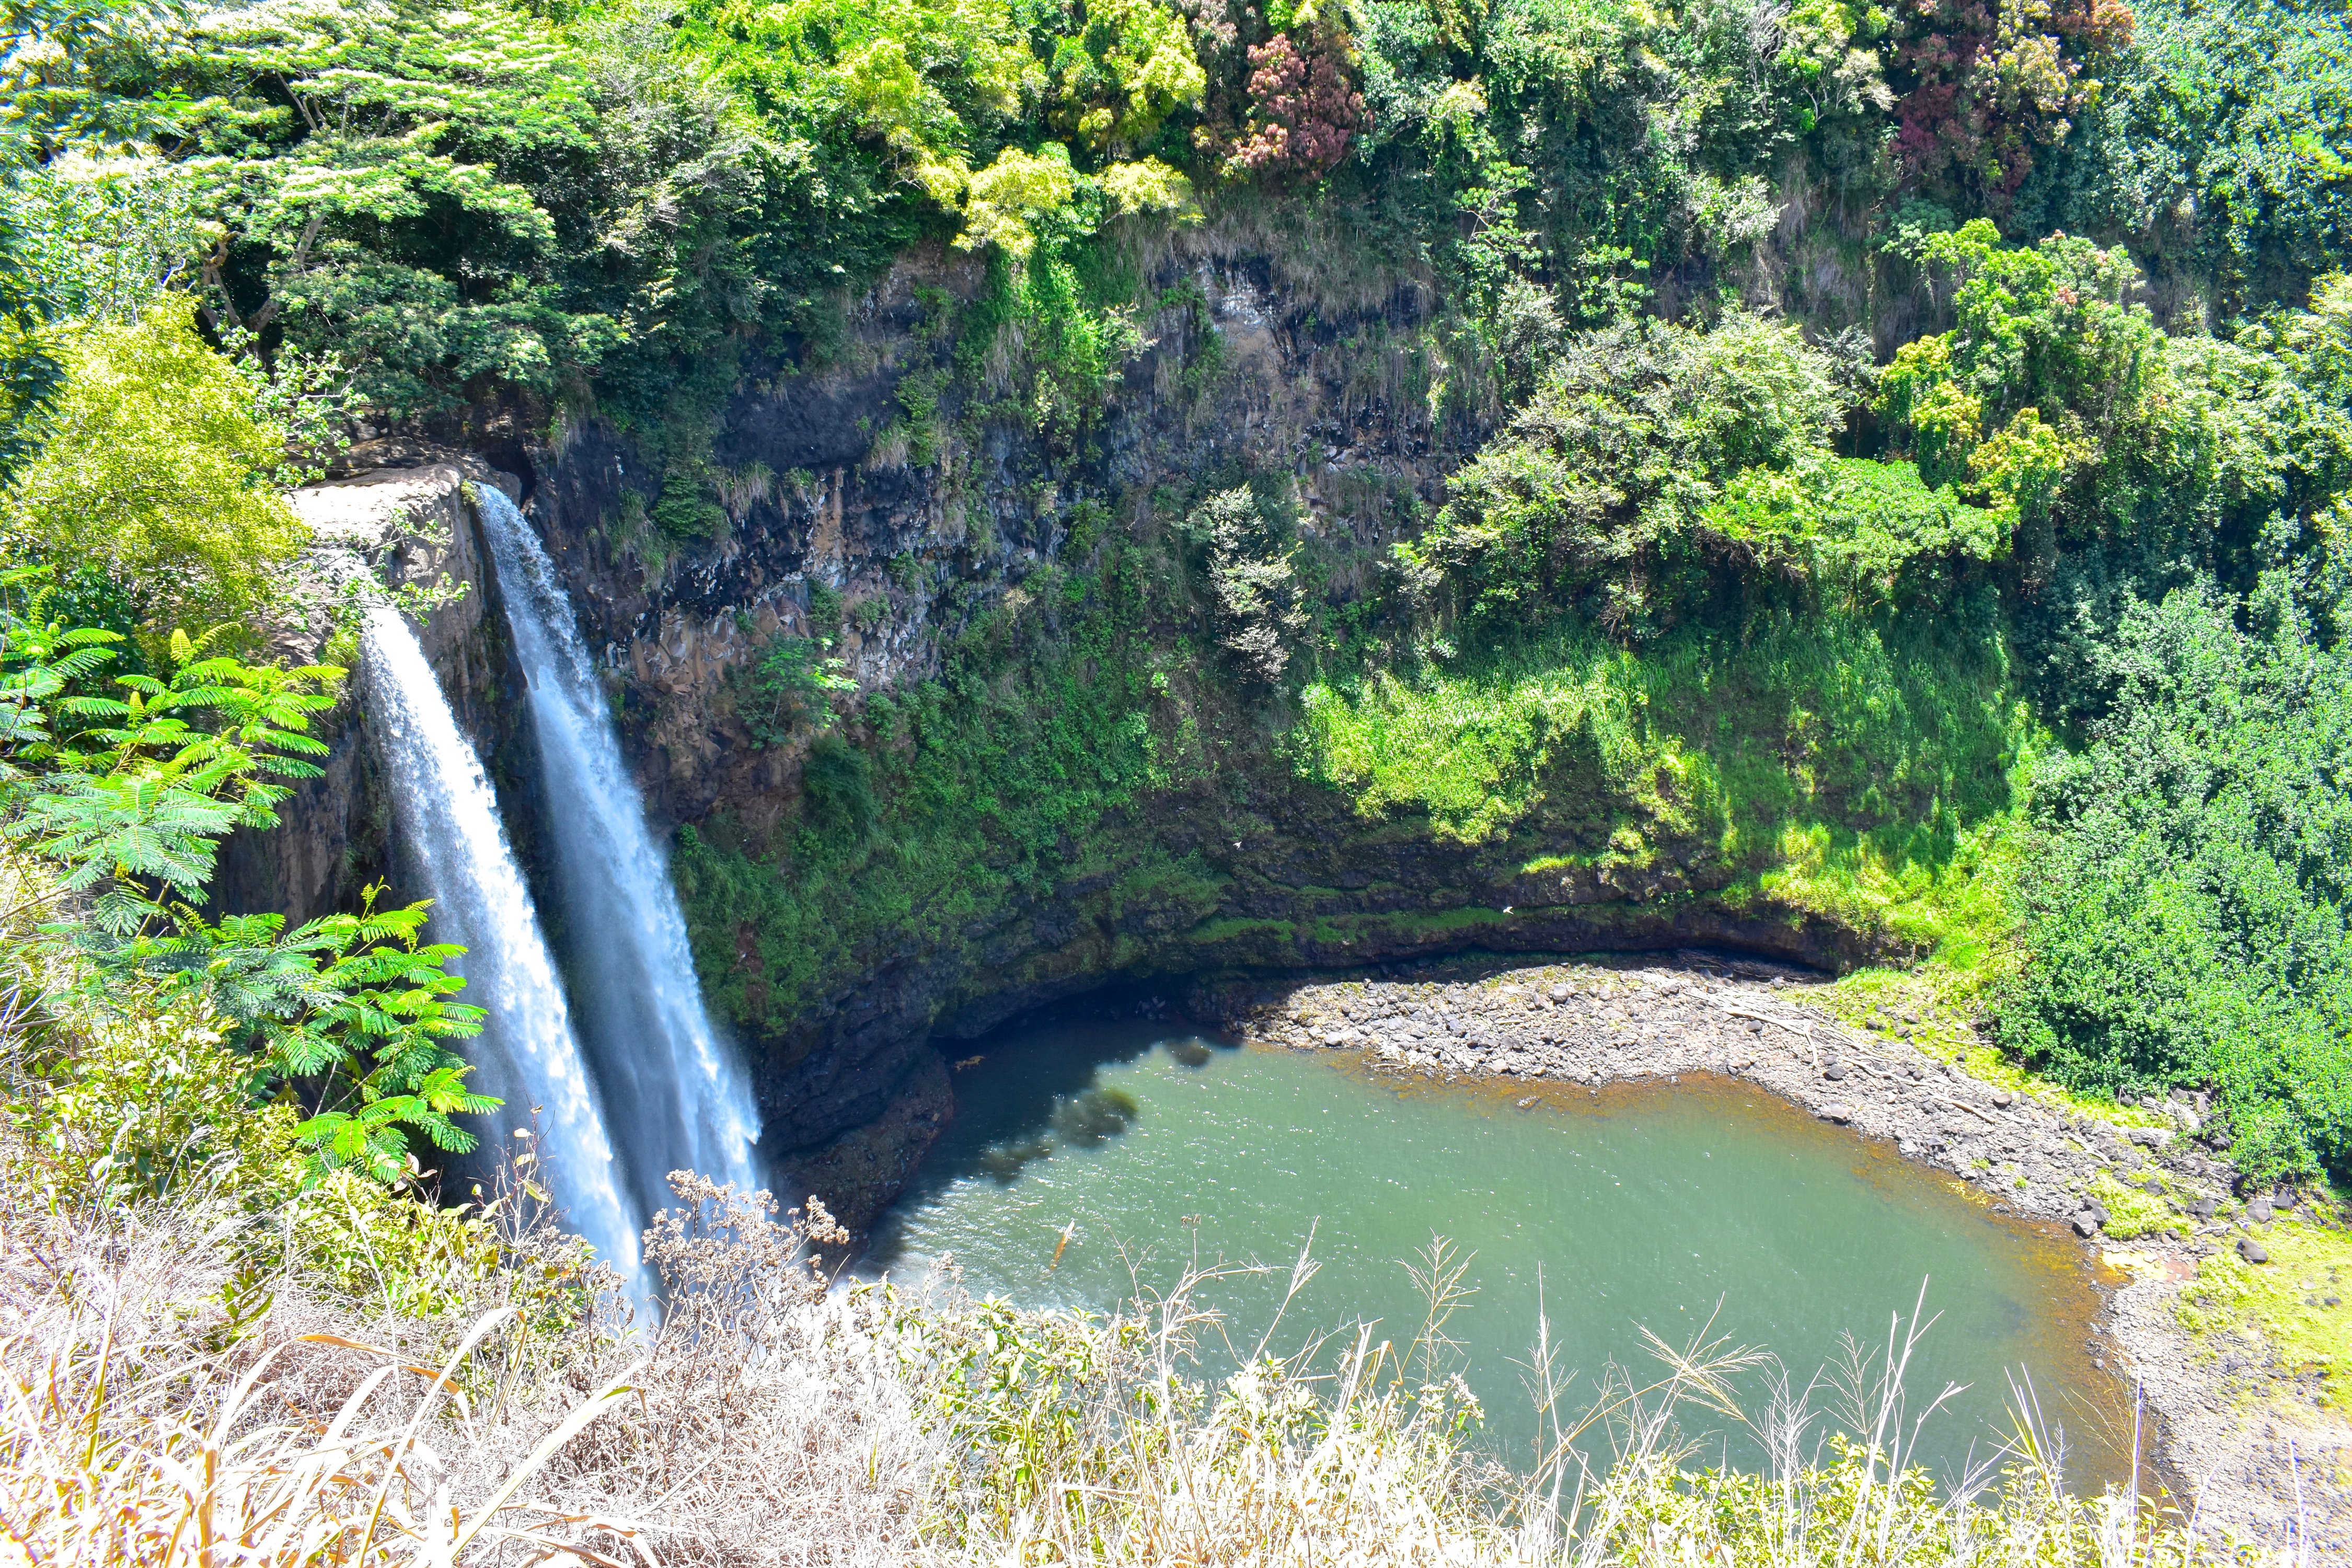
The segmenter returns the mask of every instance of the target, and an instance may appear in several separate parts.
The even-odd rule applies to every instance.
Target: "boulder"
[[[2237,1249],[2242,1258],[2250,1264],[2262,1264],[2269,1262],[2269,1256],[2265,1247],[2252,1236],[2242,1237],[2237,1244]]]

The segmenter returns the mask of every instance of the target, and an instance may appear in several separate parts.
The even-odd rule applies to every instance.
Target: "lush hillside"
[[[422,1173],[478,1138],[464,1049],[478,1026],[424,910],[386,889],[315,921],[217,905],[223,846],[274,829],[345,723],[359,596],[310,574],[292,488],[417,452],[473,451],[528,479],[662,813],[706,990],[752,1052],[776,1151],[868,1210],[903,1180],[856,1138],[948,1080],[924,1039],[1120,976],[1362,965],[1473,948],[1738,944],[1846,970],[1855,1009],[1923,1008],[1988,1070],[2114,1113],[2174,1090],[2200,1097],[2202,1142],[2257,1186],[2323,1191],[2352,1171],[2352,34],[2340,7],[2281,0],[277,0],[205,10],[165,0],[0,0],[0,823],[7,840],[0,1266],[9,1283],[9,1528],[56,1556],[140,1555],[211,1509],[173,1480],[250,1415],[221,1370],[268,1340],[464,1359],[458,1323],[499,1307],[505,1369],[467,1384],[463,1503],[535,1552],[485,1458],[625,1374],[579,1249],[525,1222],[529,1184],[469,1215]],[[1361,1502],[1330,1538],[1280,1537],[1305,1562],[1349,1539],[1412,1560],[1528,1561],[1564,1550],[1538,1498],[1474,1471],[1430,1352],[1422,1395],[1313,1387],[1278,1365],[1223,1392],[1176,1386],[1147,1330],[865,1300],[814,1329],[796,1293],[730,1316],[728,1293],[833,1233],[820,1208],[801,1227],[665,1241],[682,1300],[718,1283],[654,1357],[644,1420],[562,1477],[593,1533],[727,1449],[698,1421],[713,1376],[780,1455],[834,1451],[794,1411],[836,1398],[877,1444],[858,1476],[801,1467],[791,1507],[664,1523],[661,1550],[733,1562],[844,1508],[843,1558],[1164,1559],[1190,1539],[1154,1502],[1207,1489],[1270,1518],[1307,1495]],[[1782,1485],[1680,1472],[1662,1411],[1717,1394],[1689,1364],[1616,1407],[1634,1450],[1576,1560],[1638,1562],[1651,1525],[1741,1561],[1796,1561],[1832,1522],[1853,1561],[2190,1562],[2194,1542],[2062,1498],[2028,1432],[2006,1491],[1945,1508],[1874,1448],[1790,1460]],[[309,1476],[292,1558],[384,1559],[382,1499],[419,1475],[415,1427],[353,1458],[320,1434],[363,1373],[323,1361],[294,1405],[317,1424],[250,1477]],[[163,1257],[132,1340],[87,1306]],[[167,1384],[189,1424],[148,1431]]]
[[[603,527],[650,583],[728,547],[743,497],[793,479],[721,460],[730,397],[856,362],[855,303],[908,247],[945,244],[985,265],[978,292],[935,294],[872,441],[977,509],[1031,485],[1029,536],[908,557],[901,588],[933,606],[930,679],[850,694],[826,667],[824,605],[740,673],[724,722],[805,763],[785,811],[719,800],[685,862],[698,906],[749,907],[761,966],[710,977],[747,1025],[785,1034],[795,1009],[888,948],[931,940],[1095,862],[1097,825],[1154,792],[1314,786],[1445,842],[1503,845],[1523,863],[1656,872],[1726,906],[1809,910],[1857,932],[1854,952],[1938,959],[2025,1063],[2098,1093],[2212,1086],[2250,1167],[2341,1173],[2351,1155],[2334,799],[2338,521],[2347,430],[2339,163],[2352,81],[2339,16],[2290,6],[1797,7],[1763,24],[1724,5],[926,6],[267,5],[205,14],[57,3],[14,11],[7,210],[12,549],[59,573],[49,598],[160,670],[168,631],[249,617],[299,538],[270,492],[360,434],[611,426],[647,475]],[[1105,447],[1150,363],[1155,406],[1220,412],[1221,333],[1183,282],[1186,245],[1260,255],[1370,431],[1431,455],[1416,477],[1308,506],[1299,468],[1263,438],[1171,471]],[[1160,889],[1213,873],[1180,840],[1115,868]],[[991,476],[955,460],[994,446],[1011,468]],[[740,934],[707,915],[712,955]]]

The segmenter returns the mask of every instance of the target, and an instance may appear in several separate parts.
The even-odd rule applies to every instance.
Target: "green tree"
[[[365,394],[394,413],[453,405],[467,384],[493,381],[551,390],[560,366],[592,362],[611,333],[610,323],[563,310],[558,226],[541,197],[575,180],[594,150],[590,83],[582,62],[541,21],[496,3],[460,12],[412,0],[350,5],[325,0],[214,11],[155,47],[148,71],[162,87],[185,97],[163,144],[198,182],[198,209],[222,227],[206,271],[206,307],[225,328],[284,331],[314,352],[338,351],[363,372]]]
[[[835,694],[856,690],[856,682],[845,674],[845,661],[831,653],[833,639],[779,636],[746,672],[731,677],[737,688],[737,708],[757,747],[781,745],[797,733],[824,733],[835,721],[831,700]]]
[[[264,416],[253,381],[198,338],[185,300],[160,305],[135,321],[80,327],[63,337],[67,381],[40,426],[45,441],[0,509],[20,552],[100,568],[131,595],[151,663],[163,665],[163,645],[175,626],[243,621],[274,596],[284,566],[307,542],[307,531],[275,486],[289,456],[289,430]]]
[[[2352,184],[2345,178],[2345,149],[2352,144],[2352,16],[2326,0],[2138,0],[2137,41],[2101,74],[2104,91],[2075,112],[2076,135],[2044,153],[2013,210],[2021,233],[2079,232],[2132,245],[2152,271],[2204,301],[2217,325],[2255,318],[2273,305],[2300,303],[2311,280],[2342,268],[2352,242]]]
[[[2077,1087],[2129,1099],[2178,1086],[2213,1087],[2240,1164],[2253,1175],[2352,1173],[2352,951],[2345,868],[2352,863],[2352,797],[2338,782],[2352,766],[2352,657],[2318,640],[2284,574],[2270,574],[2245,605],[2192,588],[2129,612],[2106,652],[2116,693],[2084,749],[2052,755],[2032,785],[2039,843],[2025,861],[2023,966],[1995,1005],[1995,1036],[2030,1064]]]
[[[1570,344],[1529,405],[1454,478],[1446,508],[1417,543],[1398,547],[1407,571],[1435,573],[1474,620],[1507,613],[1522,616],[1576,605],[1621,635],[1643,636],[1679,612],[1680,574],[1703,563],[1709,548],[1699,524],[1728,482],[1750,469],[1781,470],[1828,456],[1828,437],[1843,402],[1824,355],[1805,344],[1794,327],[1740,312],[1709,332],[1644,321],[1583,334]]]

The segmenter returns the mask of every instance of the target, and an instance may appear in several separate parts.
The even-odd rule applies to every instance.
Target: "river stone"
[[[2100,1223],[2086,1212],[2076,1214],[2073,1220],[2073,1227],[2079,1237],[2088,1238],[2097,1234]]]
[[[1843,1124],[1852,1121],[1853,1110],[1850,1104],[1841,1101],[1832,1101],[1822,1106],[1817,1113],[1821,1118]]]
[[[1993,1102],[1996,1107],[2006,1109],[2014,1102],[2015,1095],[2010,1090],[2004,1089],[1996,1091],[1993,1097]]]
[[[1823,1071],[1823,1077],[1832,1081],[1843,1080],[1847,1075],[1847,1069],[1841,1064],[1832,1062],[1826,1066]]]
[[[2263,1224],[2269,1223],[2273,1217],[2273,1207],[2270,1198],[2259,1196],[2251,1200],[2246,1206],[2246,1217],[2251,1223]]]
[[[2237,1249],[2243,1259],[2250,1264],[2263,1264],[2269,1262],[2269,1255],[2265,1247],[2252,1237],[2244,1237],[2238,1241]]]
[[[2160,1148],[2169,1142],[2171,1135],[2168,1130],[2149,1127],[2134,1127],[2126,1130],[2126,1136],[2130,1143],[2151,1148]]]
[[[2200,1200],[2192,1205],[2190,1212],[2200,1220],[2210,1220],[2219,1205],[2214,1198],[2209,1196]]]
[[[1549,993],[1551,1000],[1557,1003],[1566,1002],[1571,995],[1570,988],[1566,984],[1556,984],[1551,988]]]

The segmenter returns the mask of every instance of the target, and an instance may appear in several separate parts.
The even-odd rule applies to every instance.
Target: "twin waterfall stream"
[[[1014,1023],[976,1045],[955,1120],[878,1227],[860,1272],[917,1271],[951,1256],[972,1290],[1030,1307],[1111,1313],[1139,1291],[1171,1289],[1186,1261],[1212,1267],[1241,1344],[1274,1331],[1298,1284],[1278,1261],[1314,1248],[1323,1287],[1297,1310],[1409,1327],[1428,1307],[1397,1266],[1441,1233],[1458,1244],[1464,1289],[1481,1303],[1447,1339],[1465,1356],[1496,1456],[1536,1451],[1549,1439],[1516,1368],[1536,1336],[1568,1365],[1590,1369],[1644,1364],[1647,1327],[1775,1348],[1796,1368],[1833,1366],[1927,1302],[1942,1329],[1920,1349],[1915,1370],[1952,1413],[1912,1455],[1948,1479],[1974,1474],[2021,1387],[2047,1399],[2055,1442],[2073,1427],[2078,1486],[2137,1476],[2137,1426],[2098,1352],[2096,1283],[2070,1245],[1931,1172],[1744,1081],[1440,1084],[1265,1045],[1228,1043],[1073,1006]],[[501,1141],[537,1119],[539,1172],[572,1226],[620,1273],[641,1310],[657,1309],[639,1238],[679,1168],[755,1190],[758,1119],[741,1065],[704,1011],[679,904],[621,752],[605,695],[547,553],[512,502],[477,486],[488,561],[526,685],[547,876],[535,904],[486,773],[407,621],[387,605],[366,614],[363,668],[406,872],[434,901],[431,937],[465,945],[466,999],[488,1008],[486,1032],[468,1046],[478,1088],[506,1101],[480,1131]],[[1725,1466],[1761,1466],[1769,1456],[1727,1427],[1705,1449]],[[1773,1396],[1763,1367],[1740,1386],[1758,1402]]]
[[[514,504],[488,484],[475,486],[491,561],[528,690],[562,920],[554,923],[565,963],[561,968],[503,826],[490,784],[406,621],[389,606],[368,610],[363,633],[365,663],[401,836],[434,905],[429,937],[468,949],[452,967],[468,979],[464,999],[489,1009],[484,1034],[468,1045],[475,1088],[507,1102],[488,1121],[493,1138],[539,1116],[537,1158],[569,1222],[648,1300],[638,1236],[651,1213],[670,1203],[667,1173],[686,1168],[753,1190],[757,1115],[742,1069],[704,1011],[679,904],[624,761],[604,696],[548,556]]]

